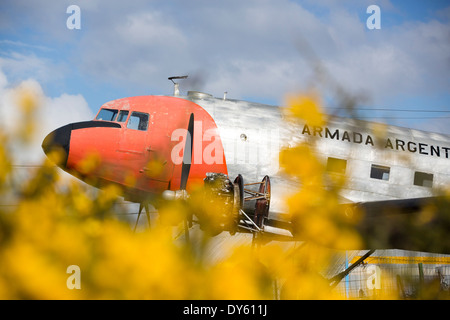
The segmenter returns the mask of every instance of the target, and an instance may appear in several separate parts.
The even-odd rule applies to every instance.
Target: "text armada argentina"
[[[387,149],[402,151],[437,157],[442,158],[449,159],[450,147],[439,145],[423,143],[414,141],[410,141],[403,139],[388,137],[379,144],[375,144],[374,138],[369,134],[362,133],[353,131],[349,131],[341,129],[329,129],[328,127],[314,126],[309,126],[305,124],[301,134],[317,137],[343,141],[358,144],[362,144],[375,147],[375,145],[383,147]]]

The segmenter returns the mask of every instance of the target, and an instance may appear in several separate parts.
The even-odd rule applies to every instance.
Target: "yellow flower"
[[[288,110],[293,117],[306,122],[308,125],[315,126],[323,126],[326,120],[325,116],[322,112],[321,107],[321,103],[318,94],[312,93],[311,94],[297,95],[291,95],[287,96],[286,103],[289,109]]]

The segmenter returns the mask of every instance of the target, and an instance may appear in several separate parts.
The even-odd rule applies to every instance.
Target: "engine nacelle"
[[[204,179],[204,184],[205,190],[204,195],[204,199],[207,209],[196,214],[201,228],[208,231],[214,236],[222,231],[229,231],[231,235],[237,231],[237,227],[239,220],[239,211],[241,207],[239,193],[239,189],[224,173],[208,173]]]
[[[233,182],[229,178],[227,175],[220,173],[208,173],[204,179],[205,193],[205,201],[209,209],[197,214],[201,228],[210,230],[213,234],[217,234],[224,230],[228,231],[233,235],[237,230],[239,226],[248,231],[255,232],[259,232],[264,230],[265,223],[268,219],[270,204],[270,179],[266,175],[261,182],[245,184],[243,177],[239,174]],[[248,213],[244,212],[248,209],[243,209],[245,202],[254,201],[254,209],[248,210]]]

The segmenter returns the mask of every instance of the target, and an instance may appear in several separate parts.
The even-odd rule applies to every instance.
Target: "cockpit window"
[[[129,112],[129,111],[122,110],[122,112],[121,110],[117,119],[118,122],[125,122],[127,119]]]
[[[102,108],[96,118],[96,120],[113,121],[121,123],[125,123],[128,118],[127,128],[142,131],[146,131],[148,127],[149,114],[140,112],[132,112],[128,120],[129,110],[121,110]]]
[[[145,131],[147,130],[148,126],[149,115],[146,113],[136,112],[132,112],[127,124],[127,128],[136,130]]]
[[[101,109],[99,113],[96,118],[96,120],[113,121],[115,121],[115,119],[118,113],[118,110],[111,109],[107,109],[103,108],[105,109]]]

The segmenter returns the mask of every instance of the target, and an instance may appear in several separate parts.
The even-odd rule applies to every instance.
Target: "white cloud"
[[[118,5],[108,10],[107,17],[98,17],[103,21],[87,33],[80,46],[82,59],[80,66],[83,70],[107,81],[117,81],[125,86],[142,85],[160,90],[169,86],[165,80],[168,76],[187,73],[202,75],[208,82],[205,87],[218,96],[227,89],[232,97],[257,96],[259,92],[266,98],[282,101],[286,89],[309,82],[313,68],[306,58],[310,52],[308,46],[333,78],[352,93],[364,92],[373,98],[374,103],[381,103],[396,95],[403,94],[414,94],[421,90],[426,91],[430,80],[441,84],[449,79],[439,66],[448,66],[448,38],[449,26],[435,21],[406,25],[369,32],[356,12],[345,10],[352,2],[346,1],[346,7],[331,5],[325,17],[307,10],[300,4],[289,1],[268,1],[227,3],[195,2],[187,4],[178,3],[177,9],[153,5],[145,6],[139,11]],[[383,10],[394,10],[390,2],[383,2]]]
[[[82,94],[75,95],[71,95],[64,93],[61,96],[54,98],[45,97],[41,118],[43,125],[44,132],[48,132],[64,125],[75,122],[91,120],[94,116]]]
[[[317,60],[328,73],[330,80],[355,96],[366,95],[374,106],[388,107],[392,101],[400,101],[399,97],[408,97],[445,94],[450,84],[448,73],[450,60],[450,25],[436,20],[402,22],[407,19],[394,3],[386,0],[376,2],[382,9],[382,30],[367,31],[365,21],[367,5],[373,4],[371,0],[357,1],[349,0],[336,2],[328,0],[312,1],[269,0],[261,1],[197,1],[149,2],[141,0],[134,3],[93,0],[79,3],[82,14],[82,30],[70,32],[65,28],[66,9],[70,1],[49,8],[35,4],[32,9],[24,9],[23,0],[20,8],[41,33],[52,35],[58,45],[63,38],[73,47],[72,56],[67,59],[82,77],[114,85],[134,94],[151,93],[161,94],[171,93],[171,85],[167,80],[167,76],[187,74],[199,81],[194,81],[200,87],[188,87],[182,83],[182,89],[207,91],[220,97],[227,90],[230,98],[252,97],[281,103],[287,91],[304,89],[314,78]],[[41,80],[50,69],[56,78],[65,72],[58,72],[58,67],[32,55],[8,56],[8,65],[13,66],[16,73],[34,70],[34,79]],[[388,14],[402,15],[393,27],[384,21]],[[9,25],[16,25],[12,19],[8,18]],[[442,16],[449,10],[441,10]],[[49,16],[48,22],[43,18]]]
[[[156,12],[139,12],[139,13],[127,15],[118,26],[116,24],[116,35],[125,43],[136,46],[155,46],[162,45],[167,46],[171,45],[184,46],[186,41],[181,31],[175,26],[168,23],[163,14]]]
[[[7,78],[0,68],[0,126],[5,133],[13,137],[18,134],[18,131],[23,121],[24,115],[18,106],[18,93],[22,89],[32,94],[39,107],[36,111],[34,121],[35,128],[31,140],[27,145],[16,143],[11,145],[14,164],[36,164],[40,163],[44,156],[41,146],[43,140],[48,133],[61,126],[69,123],[74,122],[92,119],[93,115],[84,98],[80,95],[74,95],[62,94],[60,97],[52,98],[45,95],[40,84],[36,80],[32,79],[22,81],[18,86],[10,87]]]
[[[16,82],[27,78],[31,75],[40,82],[48,82],[61,81],[65,72],[61,72],[65,69],[60,65],[53,63],[50,59],[39,57],[33,53],[24,54],[16,51],[12,51],[7,53],[3,53],[3,57],[0,56],[0,69],[1,69],[9,74],[13,77],[12,81]]]

